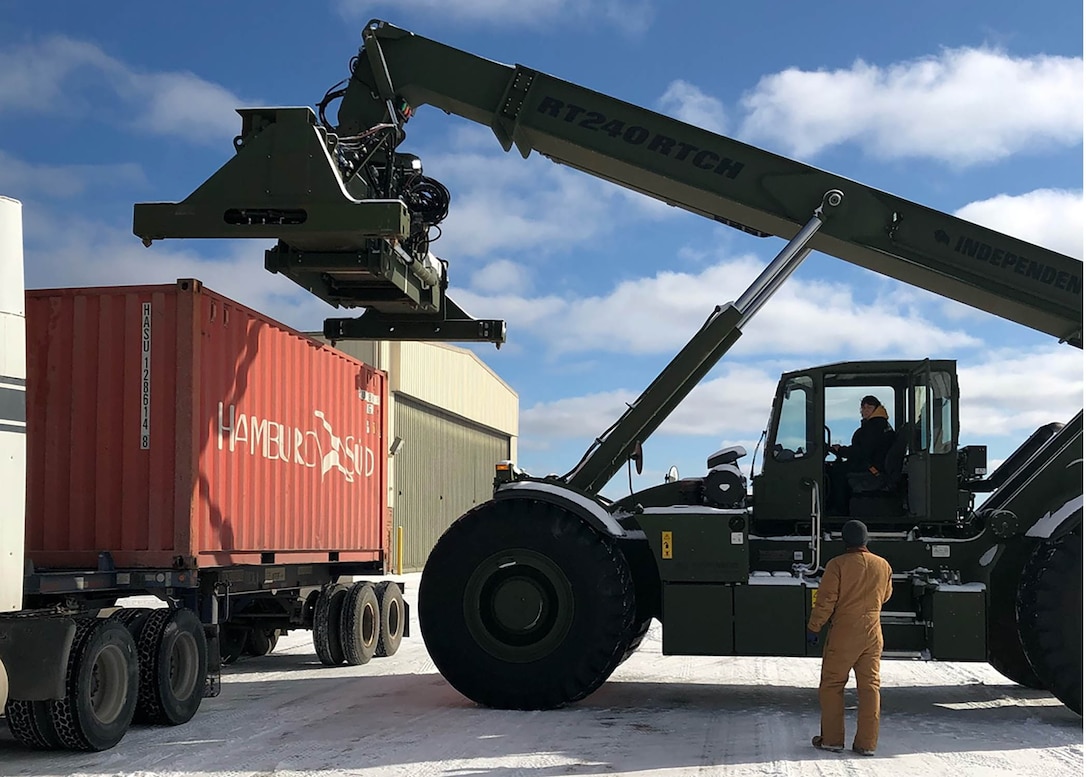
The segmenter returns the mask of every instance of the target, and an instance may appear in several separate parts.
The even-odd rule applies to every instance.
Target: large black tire
[[[451,685],[471,700],[487,706],[506,709],[553,709],[584,698],[609,678],[630,645],[635,612],[635,597],[628,564],[614,542],[569,512],[542,502],[527,499],[484,503],[455,522],[438,541],[425,564],[419,590],[420,628],[432,660]]]
[[[67,667],[65,696],[61,700],[48,702],[52,723],[62,746],[70,749],[100,751],[115,746],[129,729],[136,708],[138,691],[138,661],[135,641],[124,624],[113,618],[85,618],[79,620]]]
[[[1077,714],[1082,714],[1083,668],[1083,612],[1082,607],[1083,549],[1080,531],[1041,543],[1027,562],[1018,591],[1017,612],[1021,639],[1031,666],[1050,692]]]
[[[1009,566],[999,574],[991,575],[988,635],[987,636],[988,660],[994,669],[1013,682],[1025,687],[1037,690],[1046,690],[1046,684],[1038,677],[1027,658],[1020,637],[1016,614],[1017,589],[1029,551],[1025,551],[1022,559],[1019,553],[1008,561]]]
[[[394,655],[399,648],[403,637],[405,622],[405,611],[403,595],[400,587],[395,581],[380,581],[375,587],[375,592],[377,597],[380,617],[378,645],[375,653],[376,657],[386,657]]]
[[[990,661],[991,666],[1006,678],[1021,686],[1035,690],[1048,690],[1047,685],[1038,676],[1027,659],[1020,644],[1019,635],[1014,633],[1007,650],[996,650],[991,646]]]
[[[639,648],[647,633],[653,618],[646,618],[640,622],[636,621],[632,627],[632,632],[628,642],[628,645],[619,663],[622,664]]]
[[[25,747],[50,750],[60,748],[62,744],[53,725],[48,701],[30,701],[9,699],[6,704],[5,714],[9,729],[17,741]]]
[[[340,635],[345,660],[348,665],[361,665],[367,663],[375,654],[378,645],[380,618],[378,600],[371,582],[356,582],[348,590],[343,603],[340,622]]]
[[[344,661],[344,655],[340,624],[343,605],[347,592],[347,586],[334,584],[323,588],[315,606],[313,628],[312,633],[315,651],[322,664],[332,666],[341,665]]]
[[[135,719],[145,723],[176,726],[188,722],[196,713],[202,701],[208,664],[208,647],[202,624],[196,614],[185,608],[155,610],[146,620],[137,640],[139,659],[139,693]]]

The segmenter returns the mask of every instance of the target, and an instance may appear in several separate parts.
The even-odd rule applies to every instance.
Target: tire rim
[[[128,656],[118,645],[105,645],[96,656],[91,671],[91,676],[89,700],[92,713],[101,724],[108,725],[118,719],[125,707],[129,695]]]
[[[400,625],[401,611],[399,601],[393,599],[388,606],[386,622],[389,635],[395,637],[400,634]]]
[[[467,582],[463,601],[465,621],[470,633],[483,649],[498,659],[516,663],[526,663],[538,660],[550,654],[563,642],[574,620],[574,599],[569,581],[558,565],[546,556],[528,549],[504,550],[492,556],[477,566]]]
[[[172,694],[176,699],[188,699],[193,693],[198,682],[199,648],[196,640],[192,634],[187,632],[179,632],[170,649],[169,662],[169,681]]]
[[[377,643],[378,635],[378,626],[379,620],[375,608],[372,603],[368,602],[363,608],[362,619],[362,632],[364,645],[368,648]]]

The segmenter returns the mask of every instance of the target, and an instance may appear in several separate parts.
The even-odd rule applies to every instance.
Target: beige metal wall
[[[385,368],[390,374],[392,391],[405,394],[491,429],[503,432],[516,439],[518,431],[518,395],[506,384],[473,352],[463,348],[436,343],[403,342],[388,344],[389,364]]]
[[[510,458],[511,438],[495,431],[479,427],[401,394],[393,407],[397,433],[404,441],[394,457],[393,481],[395,501],[393,515],[396,549],[403,554],[400,560],[403,571],[421,570],[435,541],[449,525],[470,508],[490,499],[496,462]]]
[[[335,345],[350,355],[387,372],[390,380],[389,438],[397,452],[389,457],[389,504],[393,514],[394,535],[393,562],[407,572],[421,569],[435,541],[454,520],[473,506],[490,498],[495,462],[517,459],[518,395],[470,350],[441,343],[346,341]]]

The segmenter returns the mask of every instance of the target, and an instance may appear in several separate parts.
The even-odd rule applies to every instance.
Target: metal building
[[[335,347],[388,374],[391,400],[389,410],[389,506],[392,511],[394,571],[420,571],[435,541],[454,520],[473,506],[490,499],[496,461],[517,459],[519,396],[472,351],[443,343],[409,342],[342,341]]]

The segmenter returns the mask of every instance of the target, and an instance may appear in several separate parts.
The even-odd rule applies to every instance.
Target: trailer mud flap
[[[65,693],[67,663],[76,628],[73,618],[56,616],[22,617],[0,618],[0,660],[5,666],[9,680],[9,698],[27,701],[40,701],[62,699]]]
[[[213,698],[219,695],[221,691],[221,670],[222,662],[220,648],[219,624],[204,624],[204,631],[207,642],[208,659],[203,694],[203,698]]]

